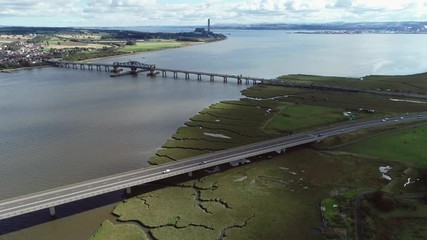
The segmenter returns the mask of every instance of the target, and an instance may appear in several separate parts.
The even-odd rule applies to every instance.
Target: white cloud
[[[207,18],[211,18],[214,23],[241,23],[272,22],[300,23],[304,22],[355,21],[394,21],[427,20],[427,0],[297,0],[207,0],[194,3],[194,1],[175,3],[161,3],[155,0],[70,0],[66,2],[54,0],[0,0],[0,16],[27,19],[30,24],[36,22],[38,17],[52,18],[52,25],[58,24],[58,18],[66,25],[104,26],[135,25],[191,25],[204,24]]]

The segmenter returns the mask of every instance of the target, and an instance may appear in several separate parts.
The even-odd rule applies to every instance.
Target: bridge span
[[[421,115],[407,115],[404,117],[392,117],[387,120],[379,119],[342,125],[326,129],[302,133],[286,136],[251,144],[185,159],[175,162],[135,170],[70,185],[14,198],[0,201],[0,220],[44,209],[49,209],[52,216],[55,215],[55,206],[119,190],[126,189],[129,191],[131,187],[183,174],[190,174],[194,171],[216,166],[222,164],[244,159],[275,151],[282,152],[286,149],[305,144],[316,142],[328,137],[372,127],[395,123],[397,121],[406,121],[423,120],[427,119],[427,114]]]
[[[253,83],[254,84],[261,83],[264,81],[270,81],[271,79],[260,78],[256,77],[252,77],[235,74],[226,74],[216,73],[197,71],[192,71],[175,69],[163,68],[158,68],[153,64],[147,64],[136,61],[120,62],[113,62],[112,64],[98,63],[73,62],[63,61],[48,61],[48,63],[52,65],[57,67],[68,68],[74,69],[103,71],[111,73],[110,77],[115,77],[130,74],[136,74],[140,72],[148,72],[147,75],[150,76],[154,76],[161,73],[162,77],[167,77],[169,73],[173,78],[178,78],[181,74],[187,81],[192,74],[198,80],[202,80],[202,77],[208,77],[210,81],[215,81],[215,78],[219,78],[225,83],[227,83],[229,79],[235,79],[239,85],[244,82],[247,84]],[[130,69],[126,72],[123,72],[123,69]]]

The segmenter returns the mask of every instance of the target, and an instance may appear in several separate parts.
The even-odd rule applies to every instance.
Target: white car
[[[172,170],[169,169],[166,169],[162,172],[164,173],[168,173]]]

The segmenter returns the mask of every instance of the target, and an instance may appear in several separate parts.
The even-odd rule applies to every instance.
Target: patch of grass
[[[422,240],[427,239],[427,219],[421,220],[423,219],[420,219],[416,220],[407,220],[402,222],[400,228],[401,230],[395,235],[397,235],[396,239],[412,239],[417,240],[415,239]]]
[[[95,234],[89,240],[148,240],[147,236],[141,228],[134,224],[117,224],[115,225],[108,220],[105,220]]]
[[[190,226],[188,227],[179,229],[172,227],[165,227],[153,229],[152,232],[153,236],[157,237],[157,239],[173,240],[194,239],[202,240],[207,239],[205,240],[214,239],[218,239],[217,235],[214,234],[217,233],[213,230],[206,229],[201,227],[194,226]]]
[[[276,99],[285,98],[290,95],[294,95],[309,92],[314,92],[306,89],[304,90],[297,88],[286,88],[282,86],[265,85],[259,84],[250,87],[241,91],[241,93],[245,96],[249,98],[262,99],[271,99],[275,98]]]
[[[368,232],[372,239],[389,239],[395,236],[400,236],[396,239],[425,239],[427,228],[424,227],[427,220],[427,205],[423,202],[412,197],[408,198],[404,195],[400,196],[387,194],[379,195],[367,196],[363,210],[366,217],[363,226],[363,232]]]
[[[340,150],[372,156],[377,158],[393,160],[423,166],[427,166],[427,150],[426,146],[427,138],[427,125],[409,128],[408,128],[388,134],[376,136],[344,147]]]
[[[181,230],[199,229],[189,235],[195,234],[200,237],[204,236],[204,239],[218,239],[223,229],[229,226],[244,224],[244,220],[252,216],[247,212],[243,212],[225,208],[221,204],[213,202],[209,208],[209,212],[205,212],[198,204],[196,196],[196,189],[189,187],[169,187],[160,190],[154,191],[149,194],[130,199],[119,205],[115,208],[114,213],[119,216],[119,221],[137,221],[150,228],[157,228],[151,232],[156,239],[189,239],[186,232]],[[184,234],[188,237],[176,238],[176,237]],[[204,205],[209,205],[209,203],[204,203]]]
[[[337,86],[373,90],[378,90],[394,92],[416,93],[421,94],[427,94],[427,73],[421,73],[422,74],[388,76],[384,75],[372,75],[359,78],[348,78],[327,76],[305,75],[298,74],[281,76],[277,79],[282,80],[287,80],[300,82],[308,84],[316,83],[325,86]]]
[[[336,198],[332,197],[324,199],[321,201],[321,205],[323,208],[322,215],[325,220],[326,224],[331,227],[346,227],[345,219],[340,215],[340,211],[338,207],[339,206],[339,202]]]
[[[343,115],[343,110],[335,108],[306,105],[298,104],[300,105],[290,104],[285,107],[277,114],[271,119],[267,123],[264,127],[265,131],[282,132],[282,131],[291,132],[300,131],[306,129],[311,129],[322,126],[326,126],[331,124],[341,122],[349,119]]]
[[[211,151],[200,150],[194,149],[185,149],[177,148],[173,148],[171,149],[162,149],[158,151],[157,151],[156,155],[159,156],[167,156],[175,160],[178,160],[187,158],[204,154],[211,152]]]
[[[352,111],[357,114],[359,119],[373,118],[380,117],[385,115],[400,114],[408,112],[421,112],[426,110],[426,103],[416,103],[401,101],[393,101],[390,99],[402,99],[420,101],[425,102],[425,99],[419,99],[415,98],[370,94],[372,93],[366,93],[344,92],[297,88],[292,88],[280,86],[257,85],[241,92],[246,95],[245,96],[257,98],[266,98],[273,97],[279,101],[291,103],[311,105],[326,107],[331,107],[344,109],[348,111]],[[375,110],[375,114],[370,114],[358,111],[361,109],[371,109]]]
[[[288,80],[301,82],[310,83],[319,83],[317,82],[325,83],[329,83],[338,84],[340,85],[344,83],[342,82],[349,81],[354,81],[361,80],[358,78],[349,78],[345,77],[329,76],[327,76],[309,75],[303,74],[288,74],[290,75],[286,75],[278,77],[279,80]]]
[[[273,136],[277,136],[277,133],[267,133],[262,129],[262,125],[282,108],[286,104],[274,101],[258,101],[246,99],[241,101],[225,101],[212,105],[208,108],[204,109],[198,114],[192,117],[189,121],[185,123],[186,127],[179,128],[175,134],[163,145],[163,149],[159,150],[154,157],[150,158],[150,163],[155,164],[160,164],[168,161],[181,159],[184,157],[193,156],[213,151],[226,149],[268,139]],[[189,150],[187,154],[185,150]]]
[[[136,52],[149,51],[153,51],[165,49],[170,48],[175,48],[189,45],[190,44],[186,42],[172,41],[147,41],[145,42],[138,42],[134,45],[127,45],[120,49],[121,51],[126,52]]]

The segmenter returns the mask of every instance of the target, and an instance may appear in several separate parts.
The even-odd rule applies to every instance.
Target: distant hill
[[[217,25],[213,27],[216,29],[225,29],[268,30],[279,30],[302,31],[340,31],[363,32],[384,32],[407,33],[427,33],[427,22],[419,22],[410,21],[406,22],[369,22],[351,23],[337,22],[331,23],[297,24],[288,24],[284,23],[270,24],[228,25]]]

